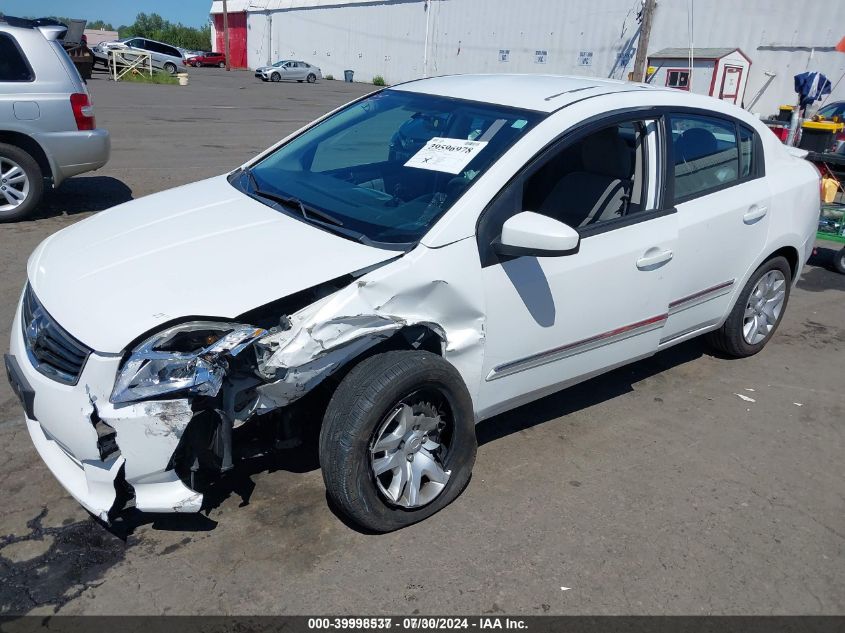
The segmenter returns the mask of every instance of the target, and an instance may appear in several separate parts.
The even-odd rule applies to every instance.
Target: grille
[[[86,361],[92,350],[71,336],[48,314],[28,284],[25,291],[22,309],[22,325],[26,348],[30,361],[39,372],[52,379],[65,384],[76,384]]]

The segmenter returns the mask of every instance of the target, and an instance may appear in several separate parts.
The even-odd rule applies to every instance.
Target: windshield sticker
[[[425,146],[407,161],[404,166],[456,174],[460,173],[487,144],[487,141],[474,141],[470,140],[435,137],[428,141]]]

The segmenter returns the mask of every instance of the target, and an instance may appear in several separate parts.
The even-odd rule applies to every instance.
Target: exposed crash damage
[[[298,415],[293,405],[331,377],[344,372],[369,354],[388,349],[426,349],[471,373],[480,367],[484,338],[483,306],[466,302],[467,291],[455,289],[446,279],[421,279],[414,285],[400,288],[392,282],[396,275],[410,275],[420,255],[408,254],[386,266],[344,278],[346,285],[336,290],[336,281],[291,300],[284,300],[244,316],[255,316],[259,325],[201,321],[175,326],[144,341],[122,362],[111,398],[90,397],[92,422],[113,430],[126,484],[134,490],[134,506],[147,511],[194,512],[202,508],[204,487],[234,466],[238,452],[234,430],[258,419],[273,431],[261,435],[271,451],[274,447],[296,445],[304,424],[320,424],[310,416]],[[317,296],[321,298],[288,314],[276,312]],[[149,375],[166,376],[172,383],[148,380]],[[197,350],[188,349],[198,342],[211,343]],[[176,399],[154,399],[165,394],[179,395]],[[124,503],[118,494],[115,504]]]

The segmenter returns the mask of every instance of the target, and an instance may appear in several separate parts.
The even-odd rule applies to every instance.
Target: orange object
[[[845,52],[845,37],[843,37],[836,46],[835,49],[840,52]]]

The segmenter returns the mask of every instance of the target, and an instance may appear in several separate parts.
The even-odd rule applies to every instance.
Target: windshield
[[[820,109],[817,113],[818,115],[829,118],[841,113],[838,111],[843,108],[842,104],[831,104]]]
[[[392,245],[416,243],[490,165],[542,117],[541,113],[443,97],[388,89],[349,106],[284,145],[233,180],[234,185],[264,203],[281,209],[273,200],[285,203],[285,210],[299,209],[303,212],[291,214],[320,225],[331,223],[328,229],[357,240]]]

